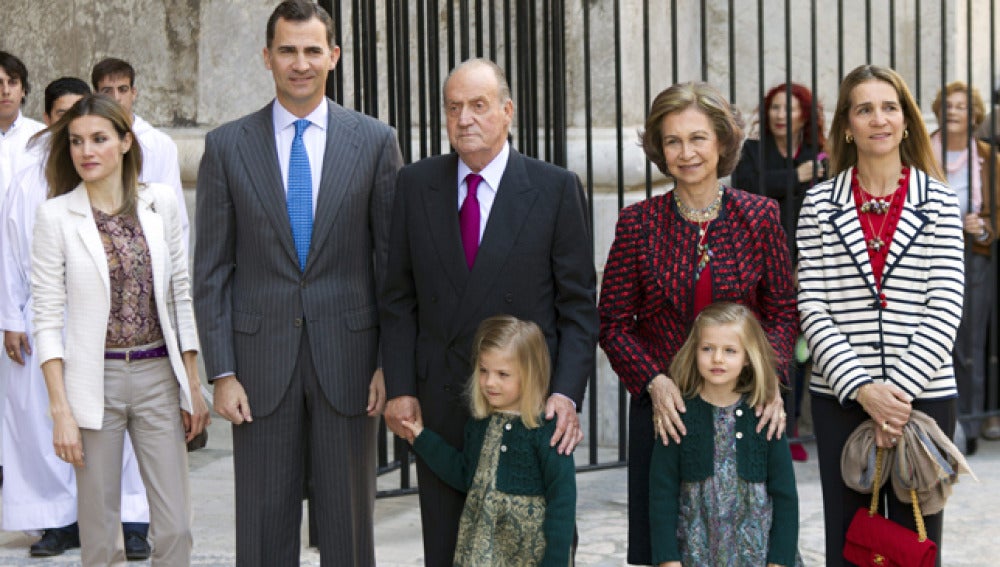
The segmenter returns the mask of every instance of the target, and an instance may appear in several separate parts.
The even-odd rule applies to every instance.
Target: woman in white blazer
[[[914,408],[929,414],[950,437],[956,422],[956,387],[951,355],[962,312],[964,278],[962,222],[955,193],[940,181],[945,178],[935,160],[921,114],[903,79],[891,69],[866,64],[853,70],[843,80],[829,138],[833,178],[807,191],[796,232],[800,255],[798,305],[801,325],[814,361],[810,387],[824,501],[827,566],[851,565],[843,559],[842,550],[847,527],[857,508],[867,506],[871,498],[846,487],[840,472],[841,451],[849,434],[865,419],[875,420],[877,446],[893,447]],[[890,489],[886,491],[887,512],[890,519],[915,530],[915,521],[910,505],[901,503]],[[941,545],[943,513],[923,517],[930,538]]]
[[[138,184],[142,157],[124,110],[111,99],[96,95],[82,98],[51,129],[49,157],[45,169],[51,197],[38,208],[32,247],[32,286],[36,351],[48,388],[56,454],[76,467],[83,565],[122,565],[126,562],[119,518],[120,476],[124,431],[131,437],[149,499],[153,565],[189,566],[192,542],[185,442],[204,430],[210,418],[201,392],[196,360],[198,341],[190,298],[187,264],[176,199],[167,186]]]

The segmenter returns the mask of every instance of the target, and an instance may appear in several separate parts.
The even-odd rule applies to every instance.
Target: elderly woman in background
[[[55,455],[75,466],[82,565],[124,565],[125,557],[120,521],[121,464],[125,430],[129,432],[149,499],[153,566],[189,566],[192,543],[186,444],[209,424],[208,408],[201,394],[196,360],[198,341],[190,298],[186,257],[175,195],[170,187],[138,184],[142,154],[123,109],[111,99],[90,94],[73,105],[51,129],[46,174],[51,198],[38,207],[32,247],[32,284],[35,349],[48,389]]]
[[[1000,164],[992,154],[989,144],[975,139],[972,133],[984,120],[985,108],[978,90],[969,88],[963,81],[949,83],[935,98],[932,108],[945,135],[939,130],[931,135],[932,151],[940,166],[943,157],[947,182],[958,198],[966,241],[964,302],[962,320],[955,343],[954,362],[959,394],[959,410],[965,414],[985,411],[986,379],[986,347],[989,334],[990,315],[995,305],[995,279],[990,260],[990,247],[1000,227],[993,224],[1000,198]],[[970,455],[976,452],[981,429],[983,437],[990,439],[1000,438],[1000,417],[990,417],[983,423],[976,419],[965,422],[966,453]],[[991,179],[990,160],[995,160],[994,173],[996,177]],[[947,150],[942,149],[942,138],[946,138]]]
[[[685,340],[697,314],[713,301],[729,301],[747,305],[761,322],[779,358],[779,370],[788,368],[797,329],[790,260],[775,201],[724,186],[719,180],[733,171],[740,154],[744,127],[738,113],[715,88],[705,83],[681,83],[664,90],[653,102],[640,139],[649,160],[674,180],[674,191],[642,201],[621,211],[604,275],[599,307],[601,318],[600,344],[631,396],[629,419],[629,528],[628,563],[648,565],[651,561],[649,522],[649,465],[656,436],[664,443],[681,443],[686,430],[678,412],[686,411],[680,391],[667,372],[672,360]],[[768,438],[784,433],[785,417],[780,396],[758,408],[761,428],[768,427]]]
[[[943,183],[919,109],[902,78],[892,69],[867,64],[851,71],[842,82],[830,134],[831,170],[836,177],[807,191],[797,230],[799,250],[799,309],[802,329],[812,354],[813,368],[810,388],[823,494],[827,566],[850,565],[841,556],[846,530],[856,509],[868,506],[871,497],[848,488],[841,475],[841,452],[849,435],[868,418],[877,423],[875,443],[880,447],[893,447],[915,408],[929,415],[951,437],[956,421],[956,384],[951,361],[952,348],[961,317],[963,286],[963,249],[962,222],[955,194]],[[893,491],[884,490],[888,518],[915,530],[912,508],[897,499]],[[923,517],[929,537],[941,546],[943,512]]]

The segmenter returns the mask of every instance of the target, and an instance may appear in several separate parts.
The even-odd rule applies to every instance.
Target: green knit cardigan
[[[541,566],[564,567],[569,564],[569,556],[574,532],[576,501],[575,465],[572,455],[560,455],[550,442],[555,430],[555,420],[542,420],[542,426],[529,430],[519,418],[505,425],[496,474],[496,489],[505,493],[517,495],[541,495],[545,497],[546,505],[543,527],[546,547]],[[467,492],[472,485],[490,418],[469,420],[465,426],[464,439],[464,451],[457,450],[431,430],[425,428],[414,442],[413,448],[437,476],[459,491]]]
[[[681,414],[687,431],[680,444],[671,441],[666,447],[658,440],[654,445],[650,469],[650,517],[653,564],[681,560],[677,535],[679,515],[679,495],[681,482],[697,482],[714,475],[714,431],[712,406],[698,395],[685,401],[687,411]],[[798,537],[798,502],[795,478],[787,438],[766,440],[766,428],[760,433],[756,432],[758,421],[753,408],[743,400],[736,410],[736,442],[737,472],[740,478],[751,483],[765,483],[773,504],[772,521],[769,537],[768,562],[786,566],[795,566]]]

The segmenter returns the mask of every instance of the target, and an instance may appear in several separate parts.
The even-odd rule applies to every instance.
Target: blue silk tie
[[[305,119],[295,120],[295,135],[292,142],[288,168],[287,195],[287,206],[293,238],[300,266],[300,270],[304,271],[310,245],[313,222],[312,207],[312,189],[311,170],[308,156],[303,141],[303,133],[311,123]]]

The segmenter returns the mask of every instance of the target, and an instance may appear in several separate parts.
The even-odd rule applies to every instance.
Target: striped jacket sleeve
[[[923,302],[923,316],[912,333],[908,347],[896,363],[888,369],[888,379],[915,398],[930,387],[930,382],[944,365],[950,365],[955,338],[961,320],[964,290],[964,246],[961,214],[956,197],[950,189],[929,179],[928,199],[920,209],[937,212],[923,229],[929,235],[926,239],[915,240],[912,253],[905,256],[892,270],[892,283],[894,293],[903,293],[912,288],[911,283],[922,278],[926,278],[926,293],[924,298],[912,297],[913,302]],[[911,257],[918,254],[931,259],[927,264],[911,262]]]

